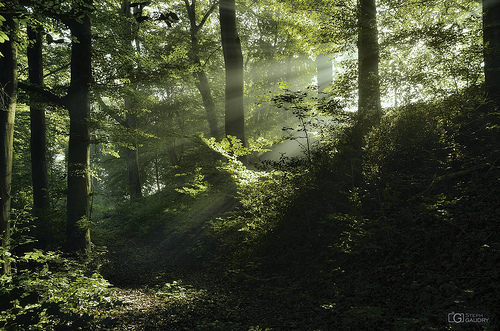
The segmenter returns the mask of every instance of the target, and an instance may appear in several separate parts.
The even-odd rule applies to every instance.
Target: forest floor
[[[282,222],[251,245],[238,241],[238,250],[225,251],[224,241],[216,238],[210,228],[210,220],[234,208],[236,202],[220,194],[202,199],[178,223],[147,235],[135,234],[124,240],[105,240],[110,262],[103,270],[103,276],[116,285],[111,294],[117,304],[95,321],[94,330],[178,330],[293,331],[322,330],[497,330],[500,301],[500,160],[497,138],[490,133],[478,134],[488,125],[465,122],[463,126],[462,151],[455,161],[440,161],[437,167],[422,166],[429,157],[427,149],[423,149],[422,158],[415,158],[406,163],[404,158],[394,158],[397,169],[407,169],[400,173],[387,171],[379,182],[363,187],[362,207],[353,212],[324,208],[325,201],[336,208],[339,201],[329,195],[336,183],[326,175],[306,187],[306,192],[298,196],[295,205],[284,211]],[[478,313],[489,319],[485,324],[448,323],[449,313]]]
[[[430,189],[437,197],[444,188],[448,196],[428,204],[405,203],[406,208],[411,208],[411,221],[391,216],[366,225],[364,229],[352,229],[349,233],[334,223],[320,223],[310,234],[290,229],[298,225],[291,222],[288,229],[281,229],[286,236],[270,236],[259,252],[233,263],[222,261],[215,263],[190,263],[186,268],[170,269],[154,261],[140,261],[132,283],[127,279],[112,290],[114,300],[120,303],[107,313],[108,317],[95,325],[95,330],[298,330],[464,330],[469,329],[496,330],[495,323],[485,325],[449,325],[446,316],[453,311],[472,308],[488,314],[495,313],[500,304],[500,271],[497,267],[500,262],[499,228],[500,212],[500,169],[494,165],[472,170],[460,178],[452,176],[443,179],[457,182],[458,187],[450,188],[450,184],[436,183]],[[167,248],[150,243],[138,250],[138,255],[151,256]],[[347,234],[353,238],[351,250],[339,252],[334,246]],[[132,270],[137,266],[122,260],[121,264]]]
[[[262,280],[260,285],[235,283],[228,278],[223,278],[204,272],[193,272],[182,281],[175,281],[159,287],[116,288],[112,290],[112,298],[120,303],[106,313],[108,318],[94,326],[96,330],[252,330],[316,330],[322,325],[322,330],[332,330],[325,324],[328,319],[328,311],[317,307],[312,297],[308,296],[306,292],[295,286],[292,290],[299,295],[286,296],[292,291],[282,279],[279,284],[272,280]]]
[[[168,258],[169,245],[178,245],[179,241],[158,242],[158,233],[142,240],[142,246],[135,241],[129,243],[135,250],[118,248],[127,254],[115,255],[114,268],[119,273],[107,278],[118,287],[112,288],[112,297],[118,304],[102,315],[107,317],[96,321],[94,330],[288,330],[465,330],[469,329],[496,330],[496,322],[486,325],[452,325],[447,323],[447,313],[472,308],[490,315],[500,306],[500,243],[500,184],[500,168],[494,164],[482,167],[471,166],[466,173],[452,172],[433,183],[420,203],[405,199],[403,208],[393,208],[398,213],[392,215],[389,208],[385,209],[386,217],[345,230],[339,220],[319,223],[308,233],[292,220],[280,231],[266,239],[259,250],[236,261],[216,260],[207,263],[202,259],[179,255],[180,249],[192,252],[184,241],[183,247],[171,249],[174,259]],[[168,261],[181,261],[186,258],[185,267],[169,268]],[[196,247],[196,235],[206,235],[201,229],[186,241]]]

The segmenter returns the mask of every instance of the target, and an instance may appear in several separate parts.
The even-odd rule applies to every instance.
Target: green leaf
[[[3,42],[8,41],[10,40],[8,35],[2,31],[0,31],[0,43],[5,43]]]

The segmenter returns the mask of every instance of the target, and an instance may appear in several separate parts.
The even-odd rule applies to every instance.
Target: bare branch
[[[201,29],[206,22],[209,17],[213,11],[217,8],[218,4],[218,1],[216,1],[216,3],[215,1],[207,12],[206,12],[199,25],[197,25],[198,30]]]

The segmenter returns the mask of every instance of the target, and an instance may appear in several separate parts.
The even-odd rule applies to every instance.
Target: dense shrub
[[[381,173],[393,176],[402,176],[420,173],[430,174],[439,170],[447,160],[447,156],[452,157],[454,153],[459,153],[453,140],[454,130],[450,114],[446,112],[437,105],[421,104],[411,104],[389,112],[382,120],[381,124],[372,132],[367,139],[365,166],[368,174],[375,176]]]
[[[28,211],[15,218],[13,224],[12,251],[0,255],[9,258],[12,266],[12,273],[0,275],[0,327],[9,330],[45,330],[76,329],[90,325],[96,316],[103,317],[103,309],[112,305],[112,301],[108,295],[108,288],[110,284],[95,269],[95,260],[89,256],[85,258],[86,263],[81,263],[74,259],[66,257],[61,253],[33,248],[33,242],[22,229],[30,229],[31,218]]]

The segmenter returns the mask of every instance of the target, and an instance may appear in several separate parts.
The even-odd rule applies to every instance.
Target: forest
[[[0,330],[234,330],[239,331],[322,330],[498,330],[500,321],[500,0],[69,0],[0,0]]]

